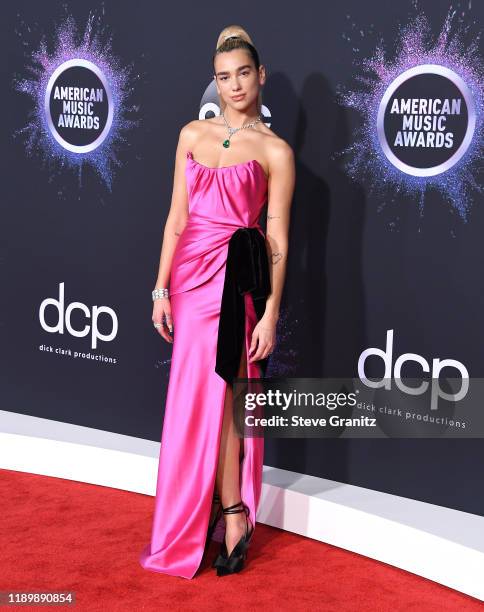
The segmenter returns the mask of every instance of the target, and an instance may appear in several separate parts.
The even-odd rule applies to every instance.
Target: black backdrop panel
[[[454,358],[464,363],[471,377],[482,376],[484,291],[482,233],[484,218],[482,195],[470,198],[466,223],[438,189],[427,190],[423,216],[419,213],[418,196],[390,190],[373,190],[372,178],[350,176],[339,153],[352,144],[363,119],[361,109],[348,107],[336,96],[340,87],[350,89],[359,70],[353,59],[372,56],[381,35],[390,57],[397,52],[398,24],[409,24],[414,14],[411,3],[306,2],[301,7],[273,2],[217,3],[91,2],[47,2],[19,1],[5,5],[2,25],[4,104],[1,288],[2,409],[159,441],[171,350],[152,330],[150,296],[156,277],[164,224],[170,203],[176,142],[180,127],[198,116],[211,80],[211,58],[219,31],[228,24],[239,23],[249,31],[269,72],[263,100],[271,116],[271,127],[292,145],[297,157],[297,183],[292,213],[290,254],[280,327],[280,344],[271,365],[274,375],[356,377],[358,357],[368,347],[384,348],[387,330],[394,330],[394,356],[411,351],[427,358]],[[271,440],[267,441],[265,464],[349,483],[484,515],[484,493],[481,483],[484,448],[481,440],[420,439]],[[70,59],[67,33],[84,30],[92,10],[113,43],[92,53],[112,77],[115,110],[113,138],[100,156],[72,152],[58,158],[35,114],[46,75],[38,74],[38,97],[18,90],[22,79],[36,80],[28,62],[40,48],[43,35],[47,44],[45,56]],[[420,2],[434,35],[440,30],[450,7],[446,2]],[[484,7],[476,3],[470,11],[466,2],[464,20],[474,27],[484,16]],[[63,304],[47,303],[43,327],[40,308],[46,299],[59,300],[63,290]],[[55,27],[64,24],[63,47],[59,53]],[[70,330],[87,330],[84,336],[73,335]]]

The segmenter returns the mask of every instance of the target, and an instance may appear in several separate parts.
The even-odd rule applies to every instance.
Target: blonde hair
[[[251,56],[258,71],[260,64],[258,53],[249,34],[240,26],[236,25],[232,25],[224,28],[219,35],[217,42],[216,49],[213,58],[213,64],[217,55],[224,52],[228,52],[234,49],[245,49]],[[257,103],[257,109],[259,114],[261,113],[262,101],[262,88],[260,88]],[[222,112],[224,112],[226,105],[219,94],[219,106]]]

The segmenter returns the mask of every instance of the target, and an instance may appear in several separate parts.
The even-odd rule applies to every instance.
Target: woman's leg
[[[220,443],[220,450],[216,481],[217,487],[224,507],[232,506],[241,500],[241,495],[239,474],[241,455],[243,451],[243,440],[238,437],[233,418],[233,387],[228,383],[225,398],[223,422]],[[246,525],[246,516],[244,512],[229,514],[225,514],[226,531],[225,540],[229,556],[236,544],[245,533]],[[247,377],[246,351],[244,342],[238,377],[243,378]],[[251,527],[250,519],[247,519],[250,531]]]

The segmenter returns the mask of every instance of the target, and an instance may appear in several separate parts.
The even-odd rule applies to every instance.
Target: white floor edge
[[[484,518],[479,516],[368,489],[270,467],[264,466],[262,496],[257,518],[260,522],[340,547],[406,570],[484,601]],[[75,425],[0,410],[0,468],[57,477],[155,496],[159,448],[159,443]]]

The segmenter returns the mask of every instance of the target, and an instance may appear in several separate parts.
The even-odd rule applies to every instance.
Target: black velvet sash
[[[232,234],[229,243],[218,333],[216,364],[215,371],[227,382],[232,384],[238,372],[245,334],[245,309],[244,294],[251,292],[257,319],[260,320],[264,313],[266,299],[271,291],[267,251],[264,238],[257,228],[241,227]],[[267,358],[255,362],[261,367],[263,377],[267,366]]]

